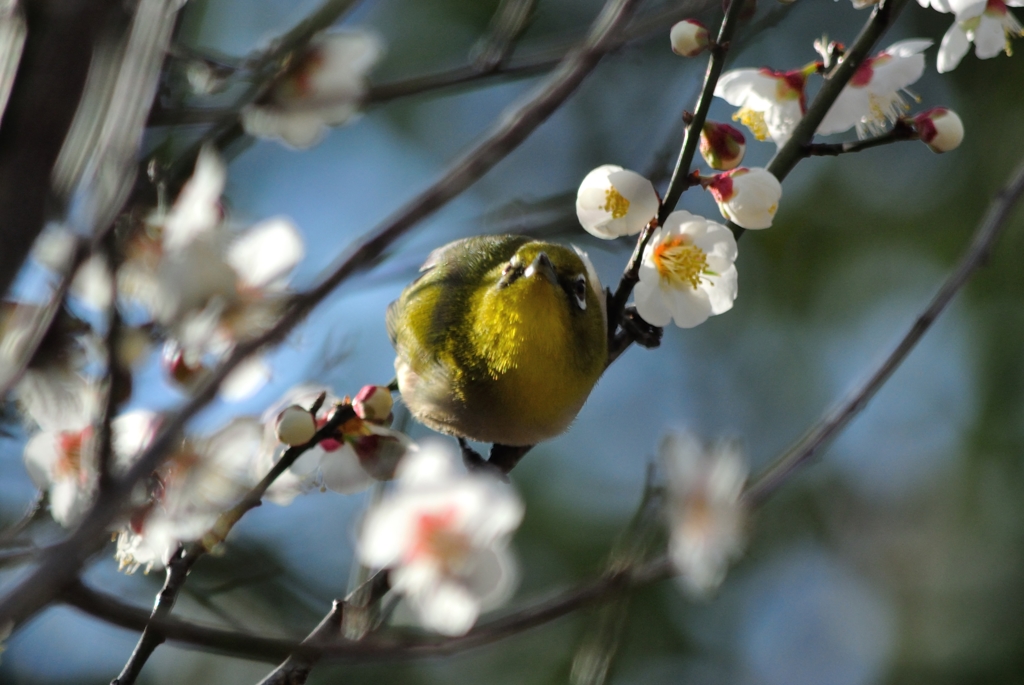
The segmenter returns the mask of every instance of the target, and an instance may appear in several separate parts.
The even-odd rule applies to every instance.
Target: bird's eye
[[[587,285],[585,277],[582,274],[577,277],[573,283],[573,293],[576,303],[581,310],[586,310],[586,291]]]

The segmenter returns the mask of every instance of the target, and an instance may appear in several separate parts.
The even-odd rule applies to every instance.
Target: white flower
[[[708,184],[708,189],[712,194],[723,217],[746,229],[763,229],[771,226],[781,198],[782,191],[781,184],[773,174],[762,168],[753,168],[749,169],[741,167],[725,173],[715,175]]]
[[[206,146],[199,151],[192,176],[183,186],[170,212],[164,218],[151,218],[162,226],[162,246],[166,251],[179,251],[198,237],[208,234],[220,225],[223,215],[220,199],[225,187],[227,173],[225,163],[214,148]]]
[[[671,434],[663,440],[659,452],[668,480],[669,500],[667,515],[670,535],[669,554],[685,589],[695,595],[704,595],[718,586],[724,578],[729,562],[741,553],[744,540],[745,511],[741,499],[748,468],[735,444],[721,443],[708,450],[691,434]]]
[[[243,126],[250,135],[280,140],[296,148],[308,148],[322,139],[328,127],[346,123],[358,114],[366,91],[366,76],[382,55],[383,46],[379,38],[369,32],[352,30],[320,34],[311,41],[307,52],[299,58],[288,74],[277,82],[265,101],[244,108],[241,117]]]
[[[817,133],[824,135],[843,132],[855,126],[859,139],[884,132],[886,125],[899,119],[909,107],[900,92],[918,80],[924,72],[925,62],[923,51],[931,45],[933,41],[922,39],[911,39],[898,42],[864,61],[844,88],[833,104],[817,129]]]
[[[517,495],[506,485],[489,475],[464,473],[456,465],[456,458],[447,447],[435,442],[409,454],[398,469],[396,488],[368,511],[358,540],[358,556],[363,563],[374,568],[389,568],[392,587],[405,596],[425,627],[447,635],[464,635],[475,622],[481,611],[505,601],[513,590],[516,580],[514,560],[508,548],[509,537],[522,521],[523,506]]]
[[[700,22],[694,19],[685,19],[673,25],[670,32],[670,39],[673,52],[681,56],[690,57],[697,56],[709,46],[709,34],[707,28]]]
[[[598,167],[587,174],[577,191],[576,210],[578,218],[584,230],[599,238],[610,239],[639,233],[657,215],[660,207],[660,201],[651,181],[636,173],[611,164]]]
[[[740,108],[732,118],[749,128],[757,139],[762,141],[770,138],[779,146],[783,146],[806,111],[806,98],[805,89],[807,77],[811,73],[808,69],[780,72],[763,68],[731,70],[722,75],[716,86],[715,95]]]
[[[961,144],[964,134],[963,124],[959,116],[952,110],[941,107],[936,107],[914,116],[913,122],[921,140],[929,146],[935,153],[941,153],[953,150]]]
[[[154,482],[149,501],[137,508],[127,525],[119,532],[116,556],[120,567],[130,573],[141,567],[147,570],[164,566],[178,545],[200,539],[215,525],[219,516],[236,503],[256,484],[254,464],[262,448],[263,428],[258,419],[243,417],[234,420],[207,438],[187,438],[176,452],[168,458],[154,476]]]
[[[1024,0],[988,0],[987,3],[973,3],[968,7],[956,12],[956,19],[942,39],[937,59],[937,69],[939,73],[944,73],[956,68],[968,51],[971,43],[975,44],[975,55],[980,59],[988,59],[996,56],[1001,52],[1011,55],[1010,40],[1022,36],[1022,25],[1006,7],[1024,7]]]
[[[671,213],[663,226],[657,229],[645,249],[634,294],[635,303],[640,316],[651,325],[664,326],[672,320],[681,328],[691,328],[705,321],[710,316],[730,310],[737,295],[737,272],[734,265],[737,255],[737,244],[730,230],[723,225],[681,210]]]

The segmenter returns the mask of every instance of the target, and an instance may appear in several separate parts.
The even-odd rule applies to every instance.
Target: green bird
[[[415,419],[442,433],[513,448],[512,466],[531,445],[564,432],[582,407],[606,365],[608,355],[606,298],[596,273],[586,254],[578,249],[513,235],[464,238],[433,251],[421,268],[421,275],[388,307],[386,321],[389,336],[397,352],[395,363],[400,394]]]

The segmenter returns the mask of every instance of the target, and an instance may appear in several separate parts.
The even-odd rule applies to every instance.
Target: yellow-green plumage
[[[387,310],[388,333],[397,351],[396,364],[401,395],[415,417],[435,430],[484,442],[516,446],[530,445],[563,432],[579,411],[604,368],[607,356],[605,301],[597,277],[585,256],[572,248],[518,236],[483,236],[456,241],[435,251],[420,270],[424,271]]]

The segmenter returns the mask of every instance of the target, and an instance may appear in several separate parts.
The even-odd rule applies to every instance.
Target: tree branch
[[[581,49],[572,53],[538,90],[498,122],[489,135],[454,163],[442,177],[382,224],[347,249],[336,266],[312,289],[294,298],[292,304],[279,321],[262,335],[238,346],[209,376],[185,405],[165,418],[157,435],[126,474],[113,482],[105,497],[99,499],[85,515],[79,526],[67,539],[45,551],[35,569],[7,591],[0,601],[0,624],[11,622],[17,625],[43,607],[73,580],[86,560],[101,549],[105,541],[108,526],[121,511],[135,483],[157,467],[189,420],[215,396],[221,382],[245,358],[268,345],[279,341],[331,292],[354,274],[374,263],[388,246],[467,188],[520,144],[570,96],[599,61],[607,46],[627,19],[639,0],[615,0],[607,4],[593,26],[589,38]]]
[[[997,193],[991,202],[985,216],[976,229],[971,243],[939,290],[893,350],[867,380],[834,409],[826,414],[795,444],[776,460],[748,485],[744,497],[751,506],[759,505],[827,446],[867,404],[895,371],[977,269],[986,263],[995,242],[1004,231],[1011,213],[1024,192],[1024,162],[1014,172],[1007,184]]]

